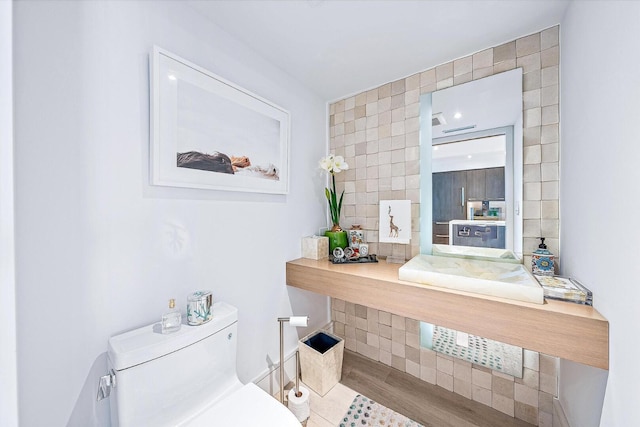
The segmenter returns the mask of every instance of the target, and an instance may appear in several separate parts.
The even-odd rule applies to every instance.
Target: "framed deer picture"
[[[379,214],[379,242],[390,243],[409,244],[411,236],[411,200],[379,200],[380,209]]]
[[[288,193],[290,115],[286,110],[190,62],[155,46],[151,58],[151,181],[153,185],[282,194]]]

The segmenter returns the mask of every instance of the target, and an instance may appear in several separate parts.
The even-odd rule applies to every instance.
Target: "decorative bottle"
[[[554,276],[554,256],[547,248],[546,244],[544,243],[545,239],[544,237],[541,237],[541,242],[538,248],[532,255],[532,273],[537,275],[550,276]]]
[[[180,330],[182,321],[181,320],[181,315],[180,311],[175,308],[175,300],[170,298],[169,303],[169,311],[162,315],[162,333],[165,334],[171,333]]]

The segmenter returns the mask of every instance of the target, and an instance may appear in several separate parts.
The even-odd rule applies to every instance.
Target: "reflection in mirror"
[[[522,195],[522,73],[520,68],[461,85],[423,95],[421,101],[421,201],[431,201],[431,206],[423,202],[421,212],[421,253],[432,254],[432,244],[509,249],[522,256],[522,216],[520,210]]]

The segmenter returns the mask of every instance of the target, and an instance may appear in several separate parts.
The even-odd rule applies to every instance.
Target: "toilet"
[[[213,305],[213,319],[200,326],[183,325],[178,332],[162,335],[159,323],[130,331],[110,338],[108,348],[108,361],[114,387],[110,397],[112,425],[123,427],[202,426],[301,427],[300,423],[293,414],[277,400],[254,384],[242,384],[237,376],[236,367],[237,335],[237,309],[228,304],[220,302]]]

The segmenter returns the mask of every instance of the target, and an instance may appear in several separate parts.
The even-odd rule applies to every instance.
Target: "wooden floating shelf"
[[[609,370],[609,323],[597,310],[589,306],[547,299],[543,305],[481,295],[398,280],[399,264],[388,264],[382,260],[376,264],[333,264],[327,260],[298,259],[286,263],[286,279],[287,285],[445,327],[502,342],[603,369]]]

